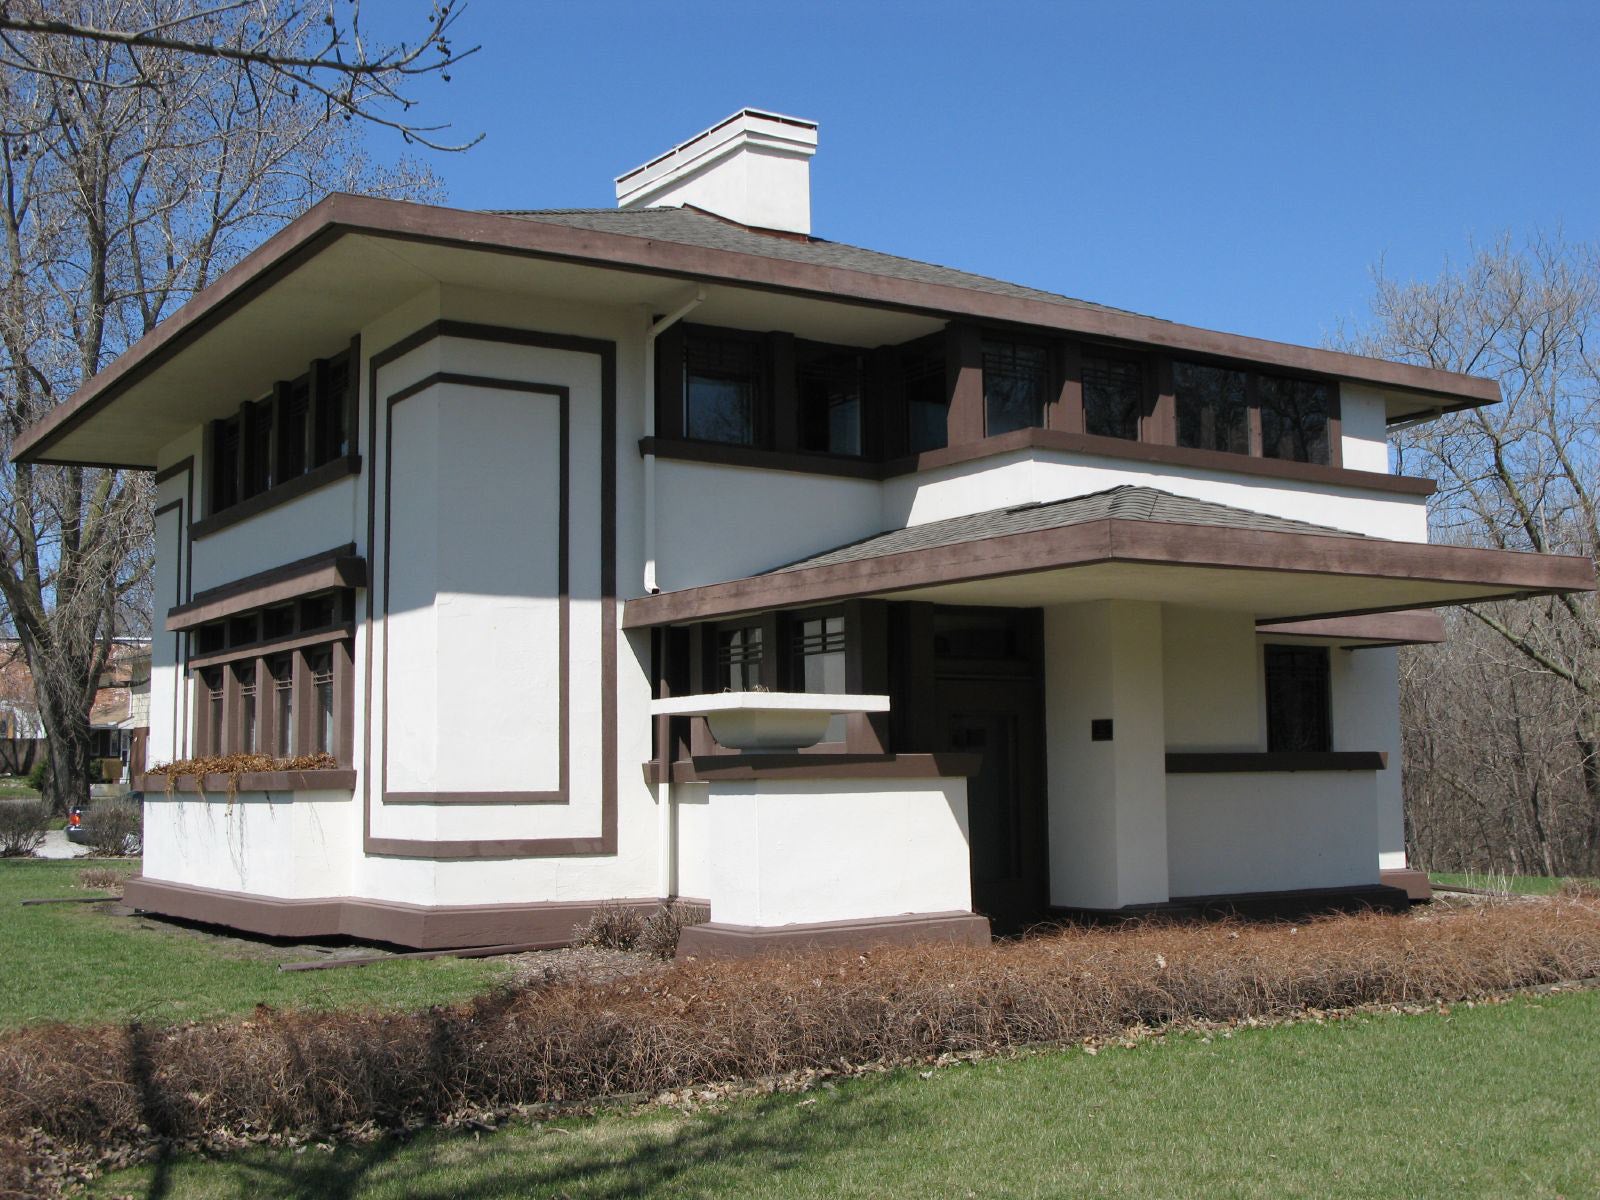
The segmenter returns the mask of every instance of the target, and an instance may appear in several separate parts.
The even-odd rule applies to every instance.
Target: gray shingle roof
[[[774,569],[769,574],[873,558],[907,551],[933,548],[1108,519],[1214,526],[1233,529],[1343,537],[1364,536],[1331,527],[1273,516],[1222,504],[1180,496],[1145,486],[1121,485],[1108,490],[1054,502],[1035,503],[961,516],[881,533]]]
[[[1126,311],[930,263],[900,257],[827,240],[760,232],[692,208],[671,207],[633,210],[600,209],[496,210],[498,215],[622,235],[647,238],[826,267],[846,269],[891,278],[963,288],[1007,297],[1036,300],[1099,312],[1122,313]]]

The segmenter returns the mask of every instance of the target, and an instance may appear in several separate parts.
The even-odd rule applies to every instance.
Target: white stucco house
[[[1422,894],[1404,859],[1396,645],[1440,638],[1439,605],[1593,588],[1589,561],[1428,543],[1428,481],[1390,474],[1386,430],[1499,398],[1493,381],[1195,328],[812,237],[809,186],[815,123],[746,109],[617,180],[617,209],[485,213],[334,195],[265,243],[18,440],[19,459],[154,470],[159,573],[149,744],[151,763],[222,752],[331,753],[338,769],[245,775],[234,798],[223,780],[146,788],[145,867],[126,900],[146,910],[284,936],[344,934],[418,947],[561,943],[598,902],[694,897],[711,909],[684,949],[727,954],[782,943],[986,937],[1056,912],[1121,912],[1228,897]]]

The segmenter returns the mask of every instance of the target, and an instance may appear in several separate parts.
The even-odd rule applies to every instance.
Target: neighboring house
[[[127,781],[144,771],[144,747],[148,723],[151,655],[149,638],[118,637],[112,646],[110,658],[90,710],[91,756],[98,764],[91,777],[109,782]],[[19,641],[0,639],[0,774],[24,775],[45,752],[46,733],[34,695],[34,680]]]
[[[147,910],[289,936],[341,933],[419,947],[560,942],[602,900],[708,899],[712,917],[684,946],[714,953],[789,941],[983,937],[1057,911],[1132,911],[1202,897],[1426,888],[1404,861],[1396,645],[1440,639],[1435,606],[1593,588],[1589,560],[1428,544],[1426,480],[1388,474],[1387,429],[1499,399],[1494,381],[1189,327],[809,236],[812,123],[747,109],[618,180],[619,209],[484,213],[333,195],[204,291],[18,440],[19,458],[156,470],[159,619],[150,717],[152,762],[233,751],[332,755],[339,767],[147,789],[144,873],[126,899]],[[1004,201],[960,222],[1006,219]]]

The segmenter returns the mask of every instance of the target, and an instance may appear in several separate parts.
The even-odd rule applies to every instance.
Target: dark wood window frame
[[[189,661],[190,682],[195,692],[194,745],[204,754],[262,753],[278,756],[282,731],[278,727],[279,702],[276,690],[283,661],[290,662],[295,754],[304,755],[319,749],[315,726],[317,711],[312,663],[319,655],[328,654],[333,690],[332,746],[325,748],[343,768],[352,764],[354,752],[353,712],[354,704],[353,669],[354,591],[343,589],[330,593],[318,593],[236,615],[191,631],[191,646],[214,645],[220,627],[225,648],[195,655]],[[295,621],[289,632],[266,637],[267,614],[293,606]],[[255,688],[255,735],[253,748],[246,740],[247,685]],[[210,694],[219,684],[222,696],[220,729],[215,725]],[[320,601],[332,596],[331,619],[315,619],[316,614],[327,609]]]
[[[207,435],[205,517],[192,525],[191,534],[198,539],[333,481],[360,472],[360,459],[356,452],[360,352],[357,338],[348,349],[330,358],[315,360],[301,377],[277,383],[267,397],[243,403],[235,416],[211,422]]]

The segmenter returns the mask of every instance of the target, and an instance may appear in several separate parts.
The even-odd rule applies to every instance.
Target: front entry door
[[[943,609],[935,613],[934,729],[943,749],[980,755],[981,767],[968,781],[968,818],[974,910],[989,917],[997,933],[1015,932],[1045,916],[1048,901],[1045,781],[1038,611]]]

